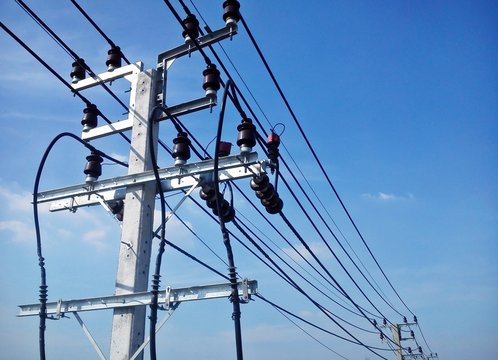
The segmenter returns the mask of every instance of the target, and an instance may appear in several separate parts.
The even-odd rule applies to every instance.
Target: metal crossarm
[[[143,292],[118,295],[80,299],[74,300],[62,300],[47,303],[47,315],[53,315],[59,317],[66,313],[121,308],[125,307],[144,306],[151,304],[152,292]],[[167,305],[180,302],[221,298],[228,298],[232,292],[230,283],[219,284],[181,288],[175,289],[169,288],[159,293],[158,305]],[[238,290],[239,296],[252,295],[257,293],[257,280],[238,281]],[[38,304],[19,305],[20,310],[18,317],[33,316],[39,316],[40,304]]]

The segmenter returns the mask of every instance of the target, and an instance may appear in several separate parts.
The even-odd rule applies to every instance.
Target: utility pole
[[[400,325],[398,324],[393,324],[391,328],[392,328],[393,336],[393,340],[396,345],[396,360],[403,360],[402,348],[401,343],[401,332]]]
[[[149,267],[150,263],[156,186],[155,181],[126,188],[125,205],[124,209],[115,294],[119,295],[146,291],[149,279]],[[152,169],[149,139],[149,132],[157,133],[158,124],[155,129],[149,128],[148,119],[151,109],[156,105],[157,91],[157,71],[149,70],[138,74],[137,80],[130,99],[130,111],[133,121],[128,174],[137,174]],[[115,308],[113,318],[110,352],[110,360],[121,360],[130,358],[144,341],[146,307]],[[157,148],[157,136],[154,136],[154,148]]]
[[[87,141],[131,130],[132,134],[130,149],[128,175],[100,180],[37,193],[38,203],[51,202],[50,211],[74,210],[83,206],[101,205],[110,212],[110,205],[120,201],[125,203],[123,217],[119,256],[114,295],[72,300],[62,300],[46,303],[46,314],[55,319],[63,319],[66,313],[72,313],[101,359],[107,359],[78,312],[113,309],[113,317],[109,360],[143,359],[143,351],[149,340],[145,338],[146,306],[151,304],[152,293],[148,291],[149,273],[153,234],[153,222],[156,192],[188,189],[184,199],[199,185],[204,177],[212,177],[215,169],[213,160],[205,160],[195,163],[159,169],[160,188],[153,175],[149,139],[149,134],[152,130],[154,148],[157,148],[159,121],[172,116],[180,116],[216,106],[216,93],[209,89],[203,97],[167,108],[168,114],[160,113],[151,129],[148,121],[153,108],[160,103],[165,108],[167,76],[168,70],[175,60],[207,46],[236,35],[238,27],[234,21],[227,19],[226,26],[196,39],[196,47],[190,41],[158,55],[157,68],[144,71],[141,62],[116,68],[90,78],[74,81],[72,85],[74,91],[80,91],[122,78],[130,81],[131,87],[128,118],[105,125],[83,130],[81,139]],[[171,314],[181,302],[230,297],[234,295],[233,283],[203,285],[180,289],[167,288],[159,292],[158,303]],[[265,174],[268,160],[259,161],[255,152],[244,153],[231,156],[225,156],[219,159],[217,176],[221,182]],[[247,303],[251,295],[257,293],[257,281],[245,279],[237,283],[237,294],[243,303]],[[20,305],[19,316],[39,316],[40,304]],[[157,332],[169,316],[156,326]]]

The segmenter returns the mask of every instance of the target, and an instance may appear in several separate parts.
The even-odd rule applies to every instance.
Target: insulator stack
[[[240,3],[236,0],[226,0],[228,1],[224,1],[223,6],[224,10],[223,19],[225,21],[226,25],[235,24],[240,20],[240,13],[239,11],[240,7]]]
[[[274,190],[274,186],[270,183],[267,174],[262,175],[253,177],[250,183],[251,188],[256,192],[256,196],[260,199],[262,204],[265,208],[268,213],[273,214],[277,214],[282,210],[283,206],[283,202],[280,198],[278,192]]]
[[[95,182],[102,173],[102,168],[101,164],[103,161],[103,159],[98,152],[92,151],[90,155],[86,157],[87,163],[85,167],[84,172],[87,176],[85,180],[86,184],[91,184]]]
[[[414,338],[415,338],[415,335],[413,330],[411,330],[410,333],[411,337]]]
[[[407,322],[407,320],[406,316],[403,316],[403,321],[406,325]]]
[[[240,148],[240,153],[243,154],[251,152],[256,143],[256,129],[252,122],[252,120],[248,118],[244,118],[241,122],[237,127],[238,133],[237,140],[237,144]]]
[[[380,339],[383,340],[384,340],[384,335],[381,331],[380,333]]]
[[[97,126],[98,122],[97,116],[99,115],[99,112],[96,105],[92,104],[89,104],[83,111],[83,118],[81,121],[81,125],[82,123],[83,127],[82,131],[85,132],[89,131],[89,130],[94,128]]]
[[[386,326],[387,324],[387,320],[385,317],[383,320],[383,325]]]
[[[412,351],[411,347],[407,347],[409,348],[407,349],[409,354],[413,353],[412,352]]]
[[[421,346],[419,346],[418,349],[419,353],[422,354],[423,354],[423,351]]]
[[[203,72],[204,77],[203,88],[206,92],[206,96],[216,97],[217,92],[220,88],[220,73],[215,64],[209,64]]]
[[[71,79],[72,83],[76,83],[81,80],[85,79],[86,74],[85,71],[86,65],[84,59],[79,58],[77,61],[73,62],[72,65],[72,70],[70,74]]]
[[[199,36],[199,32],[198,30],[199,26],[199,22],[195,16],[196,15],[190,14],[182,21],[182,22],[187,30],[182,31],[182,35],[185,39],[186,44],[187,43],[192,41],[193,39],[197,39]]]
[[[277,134],[272,131],[268,137],[267,142],[268,156],[270,161],[270,165],[272,174],[273,174],[277,165],[279,156],[279,152],[280,138]]]
[[[191,142],[186,132],[179,132],[177,137],[173,141],[174,145],[172,155],[175,160],[175,166],[182,166],[186,164],[187,160],[191,157],[190,151],[190,147]]]
[[[223,198],[223,194],[220,193],[216,194],[215,188],[213,183],[207,183],[202,185],[201,189],[200,194],[201,199],[205,200],[207,205],[212,211],[214,215],[218,216],[218,213],[216,200],[217,196],[220,202],[221,212],[221,220],[225,223],[229,222],[233,220],[235,216],[235,210],[230,205],[228,201]]]
[[[222,157],[230,155],[231,149],[232,144],[229,142],[221,141],[218,148],[218,154],[221,158]]]
[[[123,219],[124,209],[124,202],[123,200],[119,200],[109,204],[109,206],[113,215],[115,215],[116,219],[120,221],[124,220]]]
[[[373,319],[372,324],[373,322],[374,327],[377,327],[377,323],[376,319]]]
[[[107,69],[107,71],[112,71],[116,69],[117,68],[121,67],[122,54],[121,50],[119,46],[114,46],[109,50],[108,51],[108,55],[106,63]]]
[[[413,319],[414,323],[416,323],[417,325],[418,321],[418,320],[416,316],[414,315]]]

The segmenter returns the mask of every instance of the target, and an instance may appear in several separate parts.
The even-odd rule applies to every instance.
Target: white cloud
[[[304,258],[310,261],[314,259],[305,247],[301,244],[293,246],[299,252],[299,254],[295,252],[291,247],[281,249],[294,260],[300,263],[305,262],[300,255],[301,254]],[[307,244],[311,250],[316,256],[322,260],[330,258],[332,256],[330,252],[326,246],[323,242],[312,242]]]
[[[15,220],[9,220],[5,221],[0,221],[0,231],[10,231],[13,235],[12,239],[17,242],[22,242],[31,240],[35,238],[35,234],[33,226],[24,222]]]
[[[92,246],[96,251],[101,252],[107,248],[107,244],[105,240],[107,239],[107,231],[104,227],[100,226],[99,228],[85,232],[82,236],[83,241],[88,244]]]
[[[362,194],[362,197],[373,200],[384,202],[401,201],[406,200],[410,200],[414,198],[413,194],[409,193],[405,195],[396,195],[392,193],[388,193],[380,192],[379,193],[375,195],[375,194],[366,193]]]

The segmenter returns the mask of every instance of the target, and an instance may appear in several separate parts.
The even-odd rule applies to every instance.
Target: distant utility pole
[[[61,319],[65,313],[73,313],[101,359],[107,359],[81,318],[78,312],[108,309],[114,310],[109,360],[142,359],[144,349],[149,341],[145,339],[146,305],[151,304],[152,293],[148,290],[150,261],[152,253],[153,223],[156,191],[168,191],[180,189],[188,189],[186,197],[198,186],[204,177],[212,177],[214,169],[213,160],[208,160],[160,169],[161,186],[159,190],[153,174],[148,133],[153,132],[153,146],[157,148],[158,121],[150,129],[148,120],[154,107],[159,104],[166,107],[167,71],[175,60],[196,51],[198,46],[204,47],[235,35],[237,31],[236,22],[227,21],[226,26],[197,39],[197,45],[187,39],[186,43],[163,53],[158,56],[157,68],[144,71],[141,63],[127,65],[73,83],[73,90],[80,91],[125,77],[132,85],[129,106],[130,111],[127,119],[84,130],[81,138],[86,141],[130,130],[132,134],[130,149],[128,175],[38,193],[38,203],[51,202],[51,211],[75,210],[79,207],[102,204],[109,212],[112,205],[124,200],[124,208],[118,265],[114,295],[73,300],[62,300],[47,303],[47,315]],[[158,302],[171,314],[181,302],[216,298],[229,297],[232,292],[231,283],[195,286],[185,289],[167,289],[160,292]],[[265,173],[267,160],[259,161],[255,152],[221,157],[217,171],[221,182]],[[170,116],[180,116],[217,105],[216,93],[207,90],[205,96],[182,104],[168,107],[168,114],[160,113],[156,120],[165,120]],[[242,297],[242,302],[247,302],[250,295],[257,293],[257,282],[245,280],[238,283],[238,295]],[[39,314],[40,304],[20,305],[20,316],[35,316]],[[156,327],[158,331],[166,319]]]

